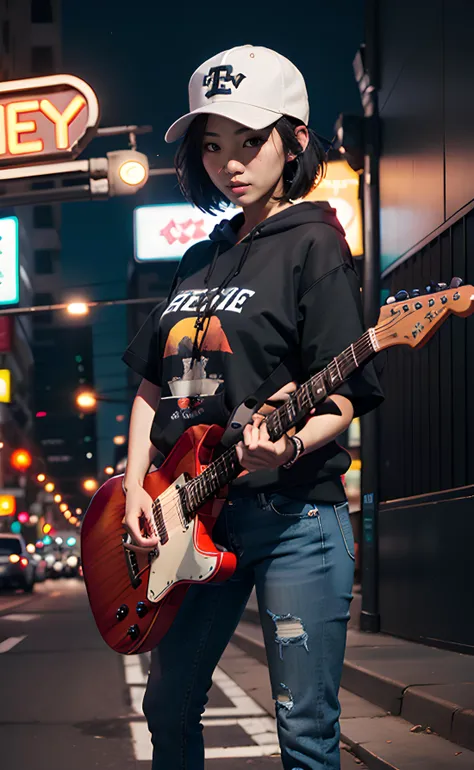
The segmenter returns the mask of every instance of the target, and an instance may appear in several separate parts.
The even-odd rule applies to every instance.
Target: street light
[[[114,469],[112,466],[108,466],[104,468],[104,473],[107,475],[113,475],[114,473]]]
[[[76,395],[76,403],[79,408],[86,410],[92,410],[96,408],[97,404],[97,397],[93,391],[83,391]]]
[[[46,479],[46,478],[45,474],[41,473],[37,475],[37,481],[41,483],[45,481]]]
[[[68,304],[66,308],[67,312],[71,315],[80,316],[87,315],[89,312],[89,308],[86,302],[73,302]]]
[[[53,482],[49,482],[47,483],[46,483],[44,488],[46,492],[51,493],[54,491],[55,487],[55,486]]]
[[[96,479],[88,478],[90,479],[85,479],[83,483],[83,487],[86,491],[90,492],[94,492],[97,490],[98,486],[98,482]]]
[[[53,497],[55,503],[61,503],[62,498],[60,494],[58,494],[54,495],[54,499]]]
[[[126,442],[126,436],[124,435],[116,435],[118,436],[114,436],[113,441],[114,444],[118,446],[124,445]]]
[[[61,503],[59,506],[60,511],[64,513],[64,512],[68,510],[68,506],[67,503]]]

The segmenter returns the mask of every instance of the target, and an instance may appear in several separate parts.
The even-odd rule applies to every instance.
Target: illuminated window
[[[53,23],[53,13],[51,0],[32,0],[31,9],[31,23]]]
[[[31,50],[31,64],[32,72],[36,75],[48,75],[53,74],[54,70],[53,48],[50,46],[33,46]]]

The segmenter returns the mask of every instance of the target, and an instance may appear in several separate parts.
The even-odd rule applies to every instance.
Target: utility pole
[[[376,43],[377,29],[377,3],[373,0],[368,0],[366,14],[366,44],[359,49],[353,64],[355,78],[359,88],[364,114],[364,132],[365,136],[363,188],[364,210],[364,270],[363,293],[364,318],[366,326],[372,326],[377,323],[380,301],[380,250],[379,157],[380,153],[377,75],[378,71]],[[378,525],[380,490],[380,446],[378,410],[374,410],[361,417],[362,501],[362,608],[360,622],[361,631],[380,632],[379,593],[378,589],[379,575],[379,529]]]

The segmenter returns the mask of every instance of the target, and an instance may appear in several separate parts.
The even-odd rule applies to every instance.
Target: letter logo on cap
[[[230,65],[221,65],[223,66],[212,67],[207,75],[204,76],[203,83],[203,87],[210,87],[209,90],[204,94],[208,99],[216,95],[228,95],[232,93],[231,88],[225,87],[225,83],[231,83],[236,89],[246,76],[240,72],[238,75],[232,75],[233,67]]]

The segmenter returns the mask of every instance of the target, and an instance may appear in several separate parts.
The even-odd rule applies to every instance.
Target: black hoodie
[[[262,222],[237,245],[236,234],[244,219],[241,214],[217,226],[209,239],[192,247],[183,258],[180,270],[181,279],[169,304],[161,303],[153,310],[122,358],[131,368],[163,390],[151,432],[151,441],[165,457],[184,430],[193,425],[216,423],[225,426],[233,409],[255,392],[260,385],[290,353],[297,354],[293,378],[301,383],[324,367],[363,333],[360,286],[349,249],[335,211],[326,203],[302,202],[288,208]],[[347,452],[334,441],[300,458],[292,468],[253,472],[232,482],[233,494],[278,491],[315,502],[341,502],[345,498],[340,476],[347,471],[351,461]],[[353,374],[336,392],[350,399],[357,416],[379,406],[383,398],[372,363],[368,363],[362,370]],[[211,320],[197,361],[191,366],[195,327],[211,266],[209,289],[216,289],[231,275],[228,286],[215,296]]]

